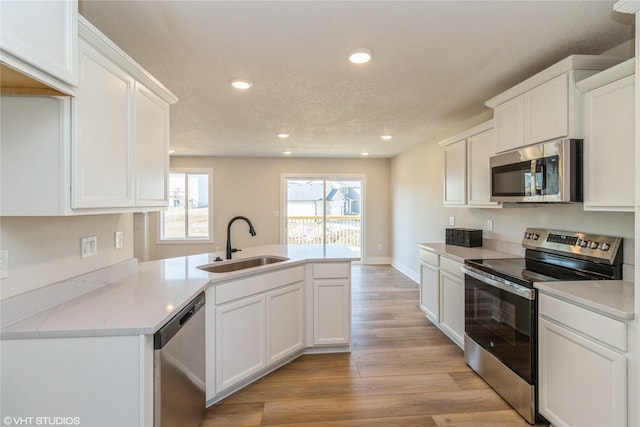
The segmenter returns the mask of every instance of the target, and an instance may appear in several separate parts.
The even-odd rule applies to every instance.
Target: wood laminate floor
[[[356,426],[523,426],[529,425],[464,363],[462,351],[426,319],[418,307],[419,293],[417,284],[390,266],[373,266],[353,265],[352,270],[352,353],[316,355],[305,355],[209,408],[200,427],[290,426],[331,427]]]

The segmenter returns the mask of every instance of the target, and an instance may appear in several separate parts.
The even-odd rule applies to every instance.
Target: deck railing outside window
[[[360,216],[350,215],[346,216],[326,216],[326,244],[344,244],[354,249],[360,249],[360,238],[361,220]],[[287,226],[288,244],[319,244],[323,243],[323,216],[289,216]]]

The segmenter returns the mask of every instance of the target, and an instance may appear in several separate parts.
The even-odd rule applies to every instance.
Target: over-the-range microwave
[[[582,139],[563,139],[524,147],[519,149],[499,154],[490,158],[491,182],[491,201],[504,202],[583,202],[583,154]]]

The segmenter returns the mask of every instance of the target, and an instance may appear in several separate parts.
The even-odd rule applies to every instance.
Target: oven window
[[[528,382],[533,384],[535,337],[534,331],[535,325],[535,302],[502,290],[486,284],[469,276],[465,276],[465,333],[476,342]]]
[[[527,161],[514,164],[492,167],[492,196],[531,196],[531,161]]]

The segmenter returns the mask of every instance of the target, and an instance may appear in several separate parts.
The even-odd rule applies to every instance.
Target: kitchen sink
[[[273,256],[262,256],[260,257],[256,257],[237,260],[232,260],[214,264],[210,264],[198,266],[199,269],[213,273],[224,273],[236,271],[281,262],[288,260],[289,258]]]

